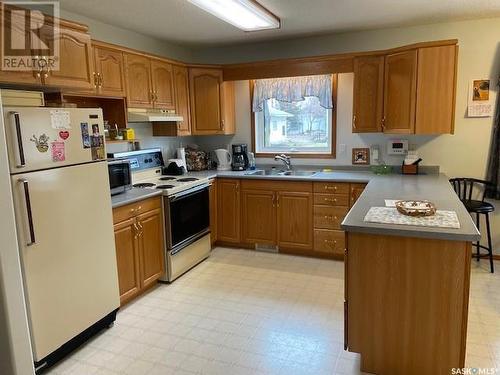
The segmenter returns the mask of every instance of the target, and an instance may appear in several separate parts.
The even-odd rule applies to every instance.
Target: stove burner
[[[174,180],[177,178],[173,177],[168,177],[169,176],[165,177],[162,177],[158,180],[167,181]]]
[[[134,184],[133,187],[142,188],[153,187],[156,185],[153,183],[136,183],[138,184]]]
[[[158,189],[169,189],[174,187],[174,185],[159,185],[155,187]]]
[[[198,179],[199,178],[190,177],[186,177],[188,178],[183,178],[177,179],[177,181],[182,182],[186,182],[197,181]]]

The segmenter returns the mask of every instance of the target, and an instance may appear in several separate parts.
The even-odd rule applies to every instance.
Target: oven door
[[[168,250],[172,255],[209,232],[209,194],[208,185],[201,185],[174,195],[165,200],[165,205],[167,237],[167,242]]]

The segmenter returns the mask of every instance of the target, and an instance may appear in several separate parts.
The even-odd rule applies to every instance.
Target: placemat
[[[460,229],[460,224],[457,215],[455,211],[437,210],[436,215],[425,217],[412,217],[399,213],[396,208],[388,207],[371,207],[364,219],[365,222],[369,222],[389,224],[411,225],[420,226],[451,228]]]

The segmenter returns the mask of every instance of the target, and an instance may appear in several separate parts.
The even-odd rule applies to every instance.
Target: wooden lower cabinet
[[[471,256],[471,242],[391,236],[347,232],[348,248],[346,254],[345,271],[346,305],[345,346],[349,351],[361,354],[361,371],[372,374],[394,374],[417,375],[424,374],[449,375],[452,368],[463,368],[465,361]]]
[[[224,178],[217,178],[217,205],[215,205],[217,220],[217,240],[218,244],[239,245],[245,248],[252,248],[258,245],[275,246],[282,252],[339,259],[343,257],[346,245],[345,234],[339,226],[352,205],[362,192],[366,184],[361,183],[288,181]],[[211,218],[215,206],[211,204]]]
[[[113,209],[116,252],[121,306],[123,305],[156,283],[165,270],[164,255],[163,216],[161,198],[157,197]]]
[[[139,265],[139,246],[134,225],[136,220],[133,218],[114,224],[114,229],[116,252],[117,263],[119,283],[120,301],[122,305],[139,294],[141,287],[141,279]]]
[[[209,188],[209,200],[210,220],[211,242],[212,247],[213,247],[218,238],[217,231],[217,213],[218,209],[217,205],[217,180],[213,180]]]
[[[350,185],[350,189],[349,206],[352,207],[359,198],[366,186],[366,184],[362,183],[351,183]]]
[[[276,195],[274,191],[260,190],[242,190],[242,217],[241,221],[242,237],[242,242],[275,245],[277,236],[276,233],[276,217],[275,200]]]
[[[163,229],[163,217],[161,207],[137,216],[136,220],[140,231],[138,236],[140,253],[141,258],[140,263],[142,267],[141,277],[142,287],[145,288],[155,283],[160,277],[164,271],[164,252]]]
[[[218,223],[217,230],[217,237],[219,241],[230,243],[240,243],[240,181],[237,179],[220,179],[217,184],[218,195],[217,204],[217,219]]]
[[[311,250],[313,246],[312,228],[313,198],[312,192],[283,192],[279,191],[277,199],[278,223],[278,247],[286,249],[292,249]]]
[[[314,251],[322,253],[326,255],[332,255],[343,256],[345,249],[345,232],[338,230],[314,229]]]

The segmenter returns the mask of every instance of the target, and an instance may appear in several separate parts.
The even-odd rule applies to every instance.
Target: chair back
[[[449,180],[458,196],[462,201],[473,200],[477,200],[484,201],[485,196],[485,192],[488,186],[492,185],[490,182],[473,178],[454,178]]]

